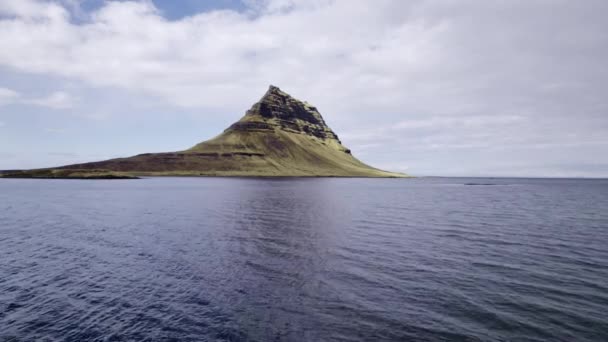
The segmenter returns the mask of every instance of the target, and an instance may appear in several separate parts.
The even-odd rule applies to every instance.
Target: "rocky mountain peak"
[[[334,139],[339,141],[337,136],[327,125],[317,108],[307,103],[294,98],[276,86],[270,85],[269,88],[262,98],[247,111],[245,117],[231,127],[233,129],[260,129],[265,126],[272,127],[277,127],[289,132],[307,134],[322,139]]]

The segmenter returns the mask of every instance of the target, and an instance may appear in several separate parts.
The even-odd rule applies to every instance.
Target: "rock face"
[[[167,153],[149,153],[127,158],[121,158],[98,162],[70,165],[54,169],[65,170],[103,170],[128,175],[240,176],[321,176],[356,177],[405,177],[406,175],[379,170],[362,163],[351,155],[351,151],[342,145],[336,134],[329,128],[316,108],[308,103],[297,100],[275,86],[270,86],[265,95],[246,112],[245,116],[214,138],[198,144],[187,150]]]
[[[238,122],[232,125],[229,129],[236,129],[234,130],[253,128],[258,124],[262,124],[258,128],[262,126],[268,128],[278,128],[288,132],[298,133],[311,135],[320,139],[334,139],[339,141],[337,135],[329,128],[316,108],[304,102],[295,99],[275,86],[271,86],[267,92],[258,103],[254,104],[251,109],[247,111],[246,116]]]

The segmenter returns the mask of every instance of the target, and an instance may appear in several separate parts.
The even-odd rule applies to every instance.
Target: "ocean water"
[[[139,180],[90,181],[86,180],[0,180],[0,341],[578,341],[608,341],[608,180],[420,178],[416,179],[324,179],[151,178]]]

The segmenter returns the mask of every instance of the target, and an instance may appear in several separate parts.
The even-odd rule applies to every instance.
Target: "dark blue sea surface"
[[[329,179],[150,178],[139,180],[0,180],[0,341],[577,341],[608,341],[608,180],[427,178],[411,179]]]

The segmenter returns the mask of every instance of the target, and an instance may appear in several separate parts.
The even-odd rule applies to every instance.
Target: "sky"
[[[145,153],[182,150],[213,137],[241,117],[264,93],[271,84],[317,107],[326,121],[355,156],[372,166],[424,176],[608,177],[608,1],[600,0],[457,0],[218,0],[214,1],[182,0],[105,1],[101,0],[0,0],[0,169],[49,167]]]

